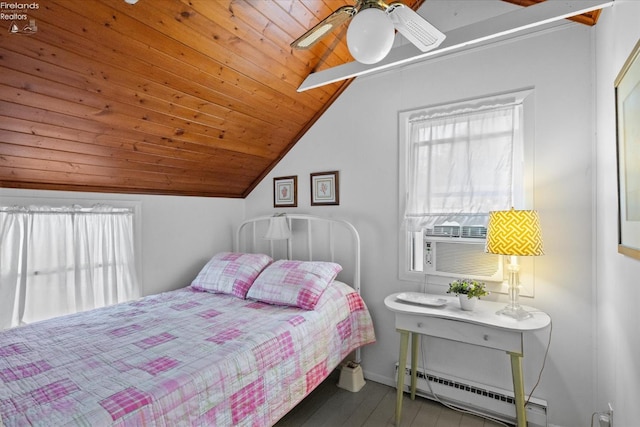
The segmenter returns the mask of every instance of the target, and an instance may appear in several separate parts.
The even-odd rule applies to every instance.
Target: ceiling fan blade
[[[424,53],[439,46],[446,37],[445,35],[410,8],[401,3],[390,3],[386,12],[391,19],[396,29],[406,38],[419,49]]]
[[[307,49],[313,46],[322,38],[336,27],[340,25],[357,13],[355,6],[342,6],[310,29],[297,39],[290,44],[291,47],[298,49]]]

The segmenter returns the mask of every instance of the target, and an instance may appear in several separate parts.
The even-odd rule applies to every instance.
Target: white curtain
[[[520,124],[522,105],[511,102],[504,104],[477,105],[461,107],[451,110],[422,111],[409,118],[410,135],[407,184],[407,200],[405,214],[405,227],[410,231],[418,231],[424,228],[446,223],[455,223],[461,225],[486,225],[489,211],[507,209],[513,205],[514,167],[522,163],[515,160],[515,153],[521,153],[522,140]]]
[[[127,209],[118,209],[103,205],[85,209],[75,206],[66,208],[35,207],[23,208],[3,208],[0,212],[0,329],[16,326],[65,314],[73,313],[129,300],[138,297],[140,293],[135,270],[133,227],[133,212]]]

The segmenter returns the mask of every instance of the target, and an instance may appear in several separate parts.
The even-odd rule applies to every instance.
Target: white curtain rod
[[[464,106],[449,108],[428,108],[416,113],[409,118],[409,123],[418,123],[427,122],[436,119],[451,118],[478,113],[488,110],[500,111],[509,109],[514,106],[521,105],[523,101],[512,101],[507,103],[495,102],[486,104],[479,106]]]
[[[55,207],[43,205],[17,206],[4,206],[0,207],[0,212],[13,213],[25,213],[32,214],[36,213],[41,214],[58,214],[62,213],[79,214],[94,214],[98,213],[107,214],[131,214],[135,211],[131,208],[123,208],[115,207],[108,205],[99,204],[89,207],[83,207],[78,205]]]

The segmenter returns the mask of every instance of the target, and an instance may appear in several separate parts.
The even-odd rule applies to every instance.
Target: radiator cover
[[[437,400],[505,422],[515,424],[516,420],[515,411],[515,402],[513,392],[440,373],[417,367],[417,395],[433,400]],[[526,407],[528,427],[547,427],[547,401],[532,397]],[[404,391],[409,392],[411,370],[407,367],[405,371],[405,387]],[[433,396],[429,390],[427,379],[437,397]],[[398,364],[396,362],[395,369],[397,379]]]

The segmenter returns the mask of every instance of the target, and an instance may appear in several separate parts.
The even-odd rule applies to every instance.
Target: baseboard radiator
[[[433,400],[437,400],[511,424],[515,424],[516,420],[515,411],[515,402],[512,391],[505,390],[494,387],[473,382],[433,371],[425,371],[418,366],[417,373],[417,395]],[[535,398],[531,398],[526,408],[528,427],[547,427],[547,401]],[[409,392],[411,369],[406,367],[405,376],[405,391]],[[431,394],[427,381],[436,395],[437,399]],[[397,378],[398,365],[396,362],[395,370]]]

